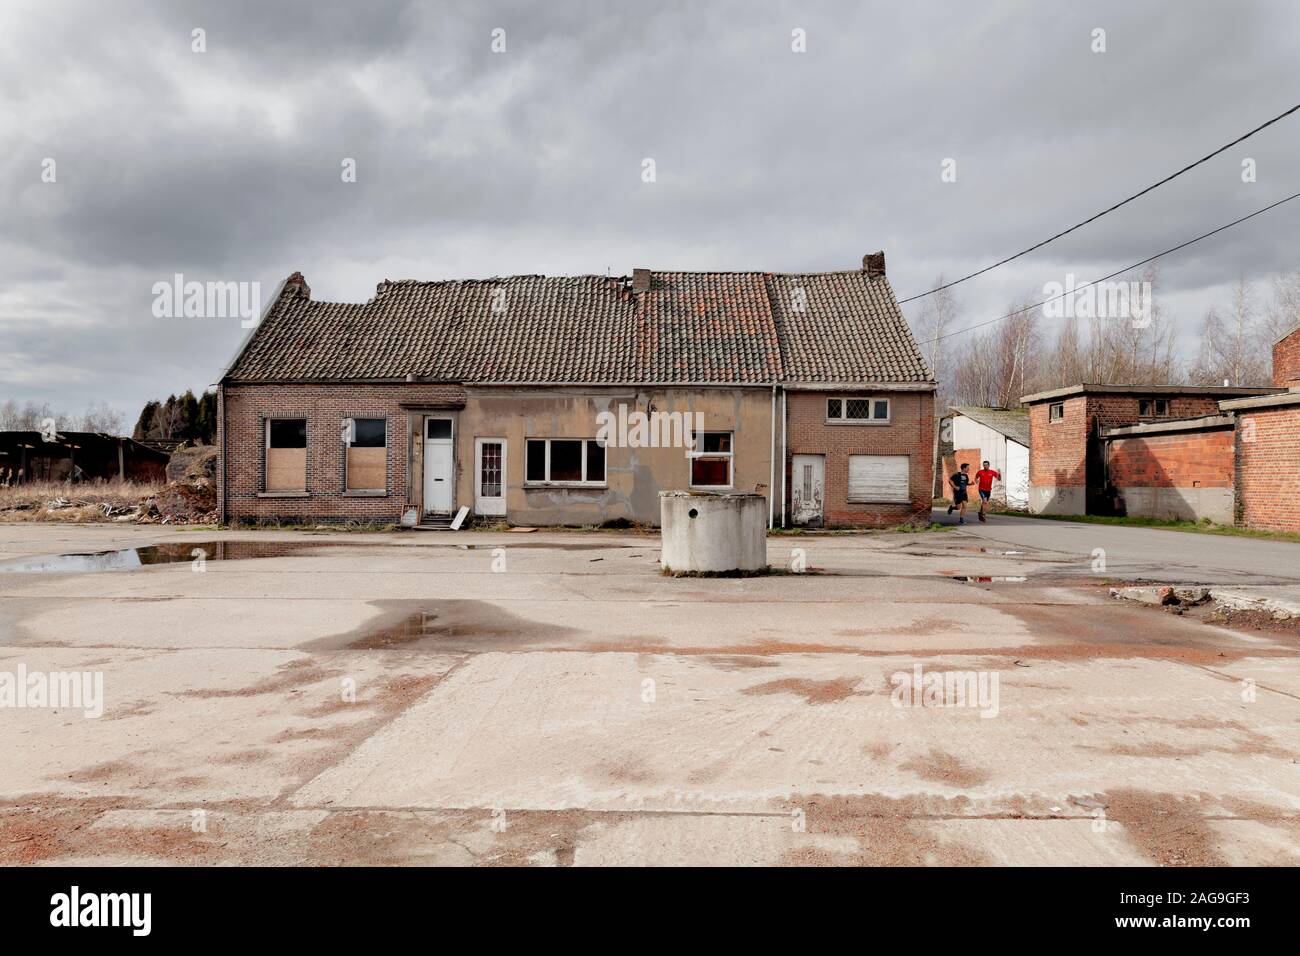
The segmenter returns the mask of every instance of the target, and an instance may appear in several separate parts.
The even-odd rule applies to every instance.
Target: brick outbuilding
[[[1030,512],[1045,514],[1113,514],[1121,507],[1108,471],[1105,430],[1138,425],[1155,425],[1181,420],[1218,416],[1222,401],[1277,393],[1277,388],[1264,387],[1083,384],[1024,396],[1021,401],[1029,407],[1031,442],[1029,493]],[[1155,444],[1173,447],[1184,439],[1162,438]],[[1148,462],[1155,452],[1148,449]]]

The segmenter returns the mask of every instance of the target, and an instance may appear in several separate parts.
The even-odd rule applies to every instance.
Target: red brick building
[[[219,384],[219,501],[223,520],[371,521],[444,525],[461,507],[487,519],[526,525],[659,522],[659,491],[756,492],[768,497],[772,525],[876,526],[928,520],[933,466],[933,382],[885,277],[883,253],[876,253],[855,270],[824,274],[634,272],[633,277],[518,277],[450,282],[384,281],[365,304],[315,301],[301,273],[288,278]]]
[[[1300,533],[1300,387],[1271,396],[1223,402],[1222,408],[1236,417],[1235,442],[1235,470],[1236,524],[1259,529]],[[1300,329],[1291,334],[1292,346],[1300,342]]]
[[[1108,473],[1106,430],[1139,425],[1159,425],[1175,421],[1218,415],[1220,400],[1271,394],[1277,389],[1263,387],[1090,385],[1084,384],[1025,396],[1020,400],[1029,407],[1031,440],[1030,471],[1030,512],[1048,514],[1113,514],[1124,504],[1117,499],[1115,485]],[[1121,436],[1131,444],[1139,433],[1131,432]],[[1184,440],[1164,438],[1157,443],[1172,445]]]
[[[1031,420],[1031,509],[1039,513],[1087,513],[1214,521],[1266,530],[1300,532],[1300,327],[1279,340],[1273,347],[1273,387],[1243,388],[1153,386],[1079,386],[1024,397]]]

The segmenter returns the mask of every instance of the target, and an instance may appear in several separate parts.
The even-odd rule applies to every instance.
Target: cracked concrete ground
[[[1043,521],[1025,530],[1000,520],[944,533],[770,537],[771,564],[787,568],[799,548],[812,573],[737,580],[663,578],[657,571],[657,538],[620,533],[327,533],[179,531],[155,527],[0,525],[0,672],[102,672],[105,713],[96,720],[68,707],[0,707],[0,864],[923,864],[1300,864],[1300,644],[1294,632],[1232,630],[1109,599],[1107,587],[1150,566],[1160,541],[1141,536],[1127,565],[1124,541],[1105,538],[1118,571],[1095,573],[1094,539]],[[106,572],[5,573],[5,564],[31,556],[103,551],[162,543],[173,545],[184,560]],[[902,695],[898,680],[921,673],[969,673],[997,696],[980,700]],[[276,556],[249,556],[230,544],[218,561],[212,542],[285,542]],[[1249,541],[1232,540],[1235,581],[1249,571]],[[196,566],[186,554],[200,544],[209,559]],[[1281,560],[1274,541],[1260,565]]]

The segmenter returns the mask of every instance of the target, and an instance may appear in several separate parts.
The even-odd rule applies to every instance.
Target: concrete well
[[[660,492],[661,568],[675,572],[711,572],[758,571],[766,566],[766,543],[767,503],[765,497],[755,494],[716,494],[677,492]]]

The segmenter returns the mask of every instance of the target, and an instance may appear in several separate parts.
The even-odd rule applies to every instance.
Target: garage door
[[[848,501],[856,503],[910,503],[909,482],[909,456],[851,455],[849,459],[849,488]]]

